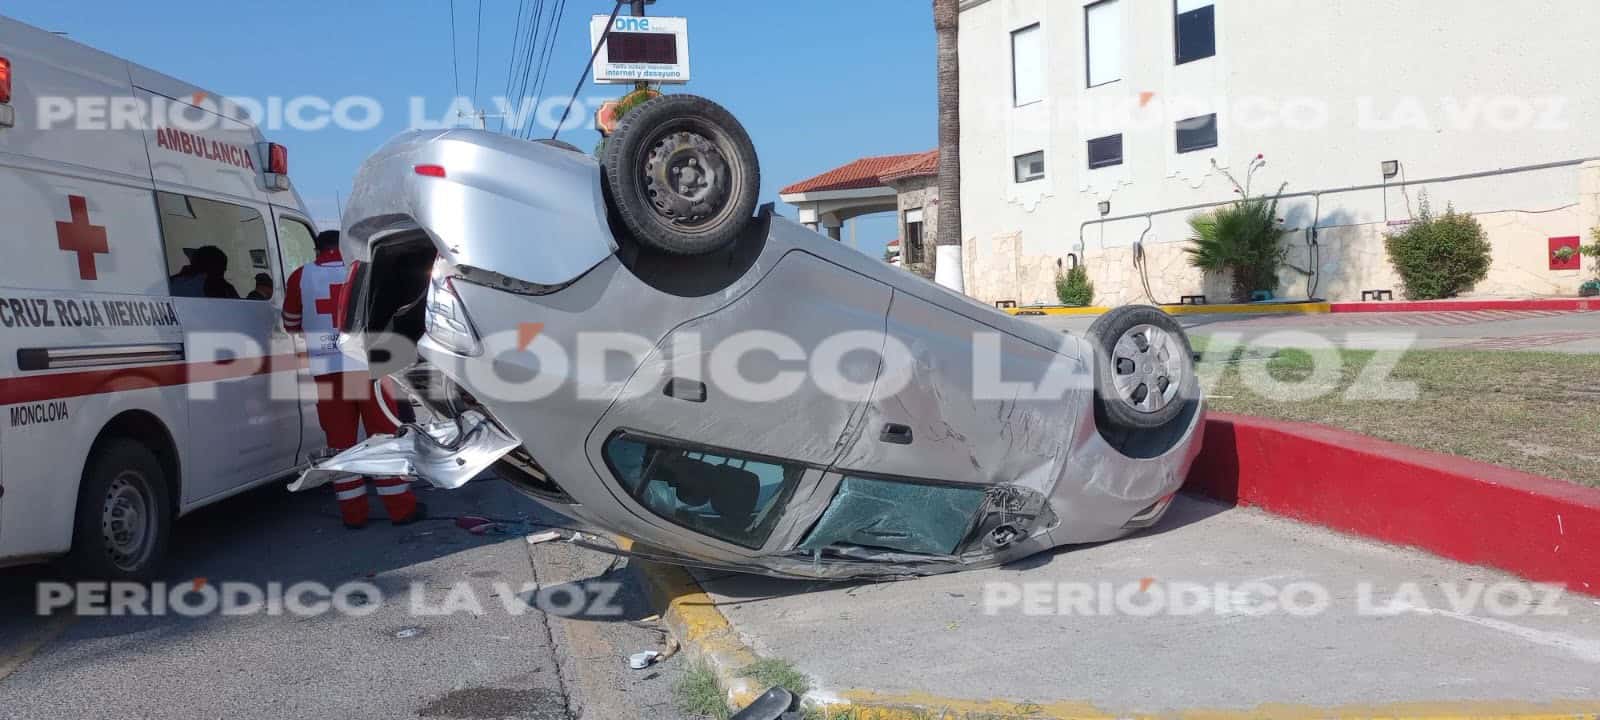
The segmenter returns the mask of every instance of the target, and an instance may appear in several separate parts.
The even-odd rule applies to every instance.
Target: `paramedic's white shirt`
[[[308,350],[311,375],[318,376],[334,373],[367,370],[365,363],[342,353],[337,345],[338,333],[334,319],[335,308],[342,299],[333,297],[334,287],[343,285],[347,279],[347,268],[343,260],[324,260],[307,264],[300,269],[298,295],[301,300],[302,327]]]

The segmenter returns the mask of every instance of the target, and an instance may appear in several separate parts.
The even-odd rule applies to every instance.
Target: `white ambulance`
[[[147,577],[164,555],[175,517],[294,472],[325,447],[311,397],[298,390],[303,365],[278,317],[285,277],[313,256],[314,227],[287,178],[287,150],[267,142],[232,104],[170,77],[0,15],[0,357],[0,566],[66,556],[80,572],[113,579]]]

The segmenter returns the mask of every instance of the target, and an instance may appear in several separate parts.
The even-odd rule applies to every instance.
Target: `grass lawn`
[[[1204,353],[1199,369],[1211,409],[1226,412],[1319,423],[1433,451],[1449,453],[1599,488],[1600,484],[1600,356],[1533,352],[1428,350],[1404,352],[1388,376],[1389,383],[1414,383],[1414,399],[1360,397],[1363,390],[1388,390],[1361,377],[1375,357],[1374,351],[1344,350],[1323,352],[1324,366],[1333,368],[1336,352],[1339,369],[1323,374],[1324,383],[1312,383],[1332,390],[1310,399],[1284,397],[1296,389],[1315,390],[1299,383],[1313,378],[1313,358],[1309,351],[1209,348],[1206,336],[1194,336],[1195,351]],[[1272,385],[1248,380],[1253,372],[1257,378],[1262,372],[1283,384],[1286,392],[1275,393]]]

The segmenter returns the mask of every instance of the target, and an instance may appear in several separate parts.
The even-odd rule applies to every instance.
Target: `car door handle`
[[[880,435],[880,440],[884,442],[895,444],[908,445],[912,443],[913,439],[913,432],[911,426],[900,424],[890,423],[885,425]]]
[[[671,378],[662,391],[666,396],[691,402],[701,403],[705,402],[707,395],[706,385],[702,382],[676,378]]]

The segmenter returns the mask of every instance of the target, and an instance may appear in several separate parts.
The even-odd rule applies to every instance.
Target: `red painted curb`
[[[1600,596],[1600,490],[1444,454],[1430,452],[1324,426],[1210,412],[1207,419],[1202,449],[1185,487],[1203,495],[1394,544],[1412,546],[1458,561],[1498,568],[1535,581],[1565,584],[1572,591]]]
[[[1477,311],[1495,310],[1526,311],[1600,311],[1600,299],[1578,298],[1549,298],[1551,299],[1507,300],[1483,300],[1348,302],[1330,304],[1330,313],[1406,312]]]

